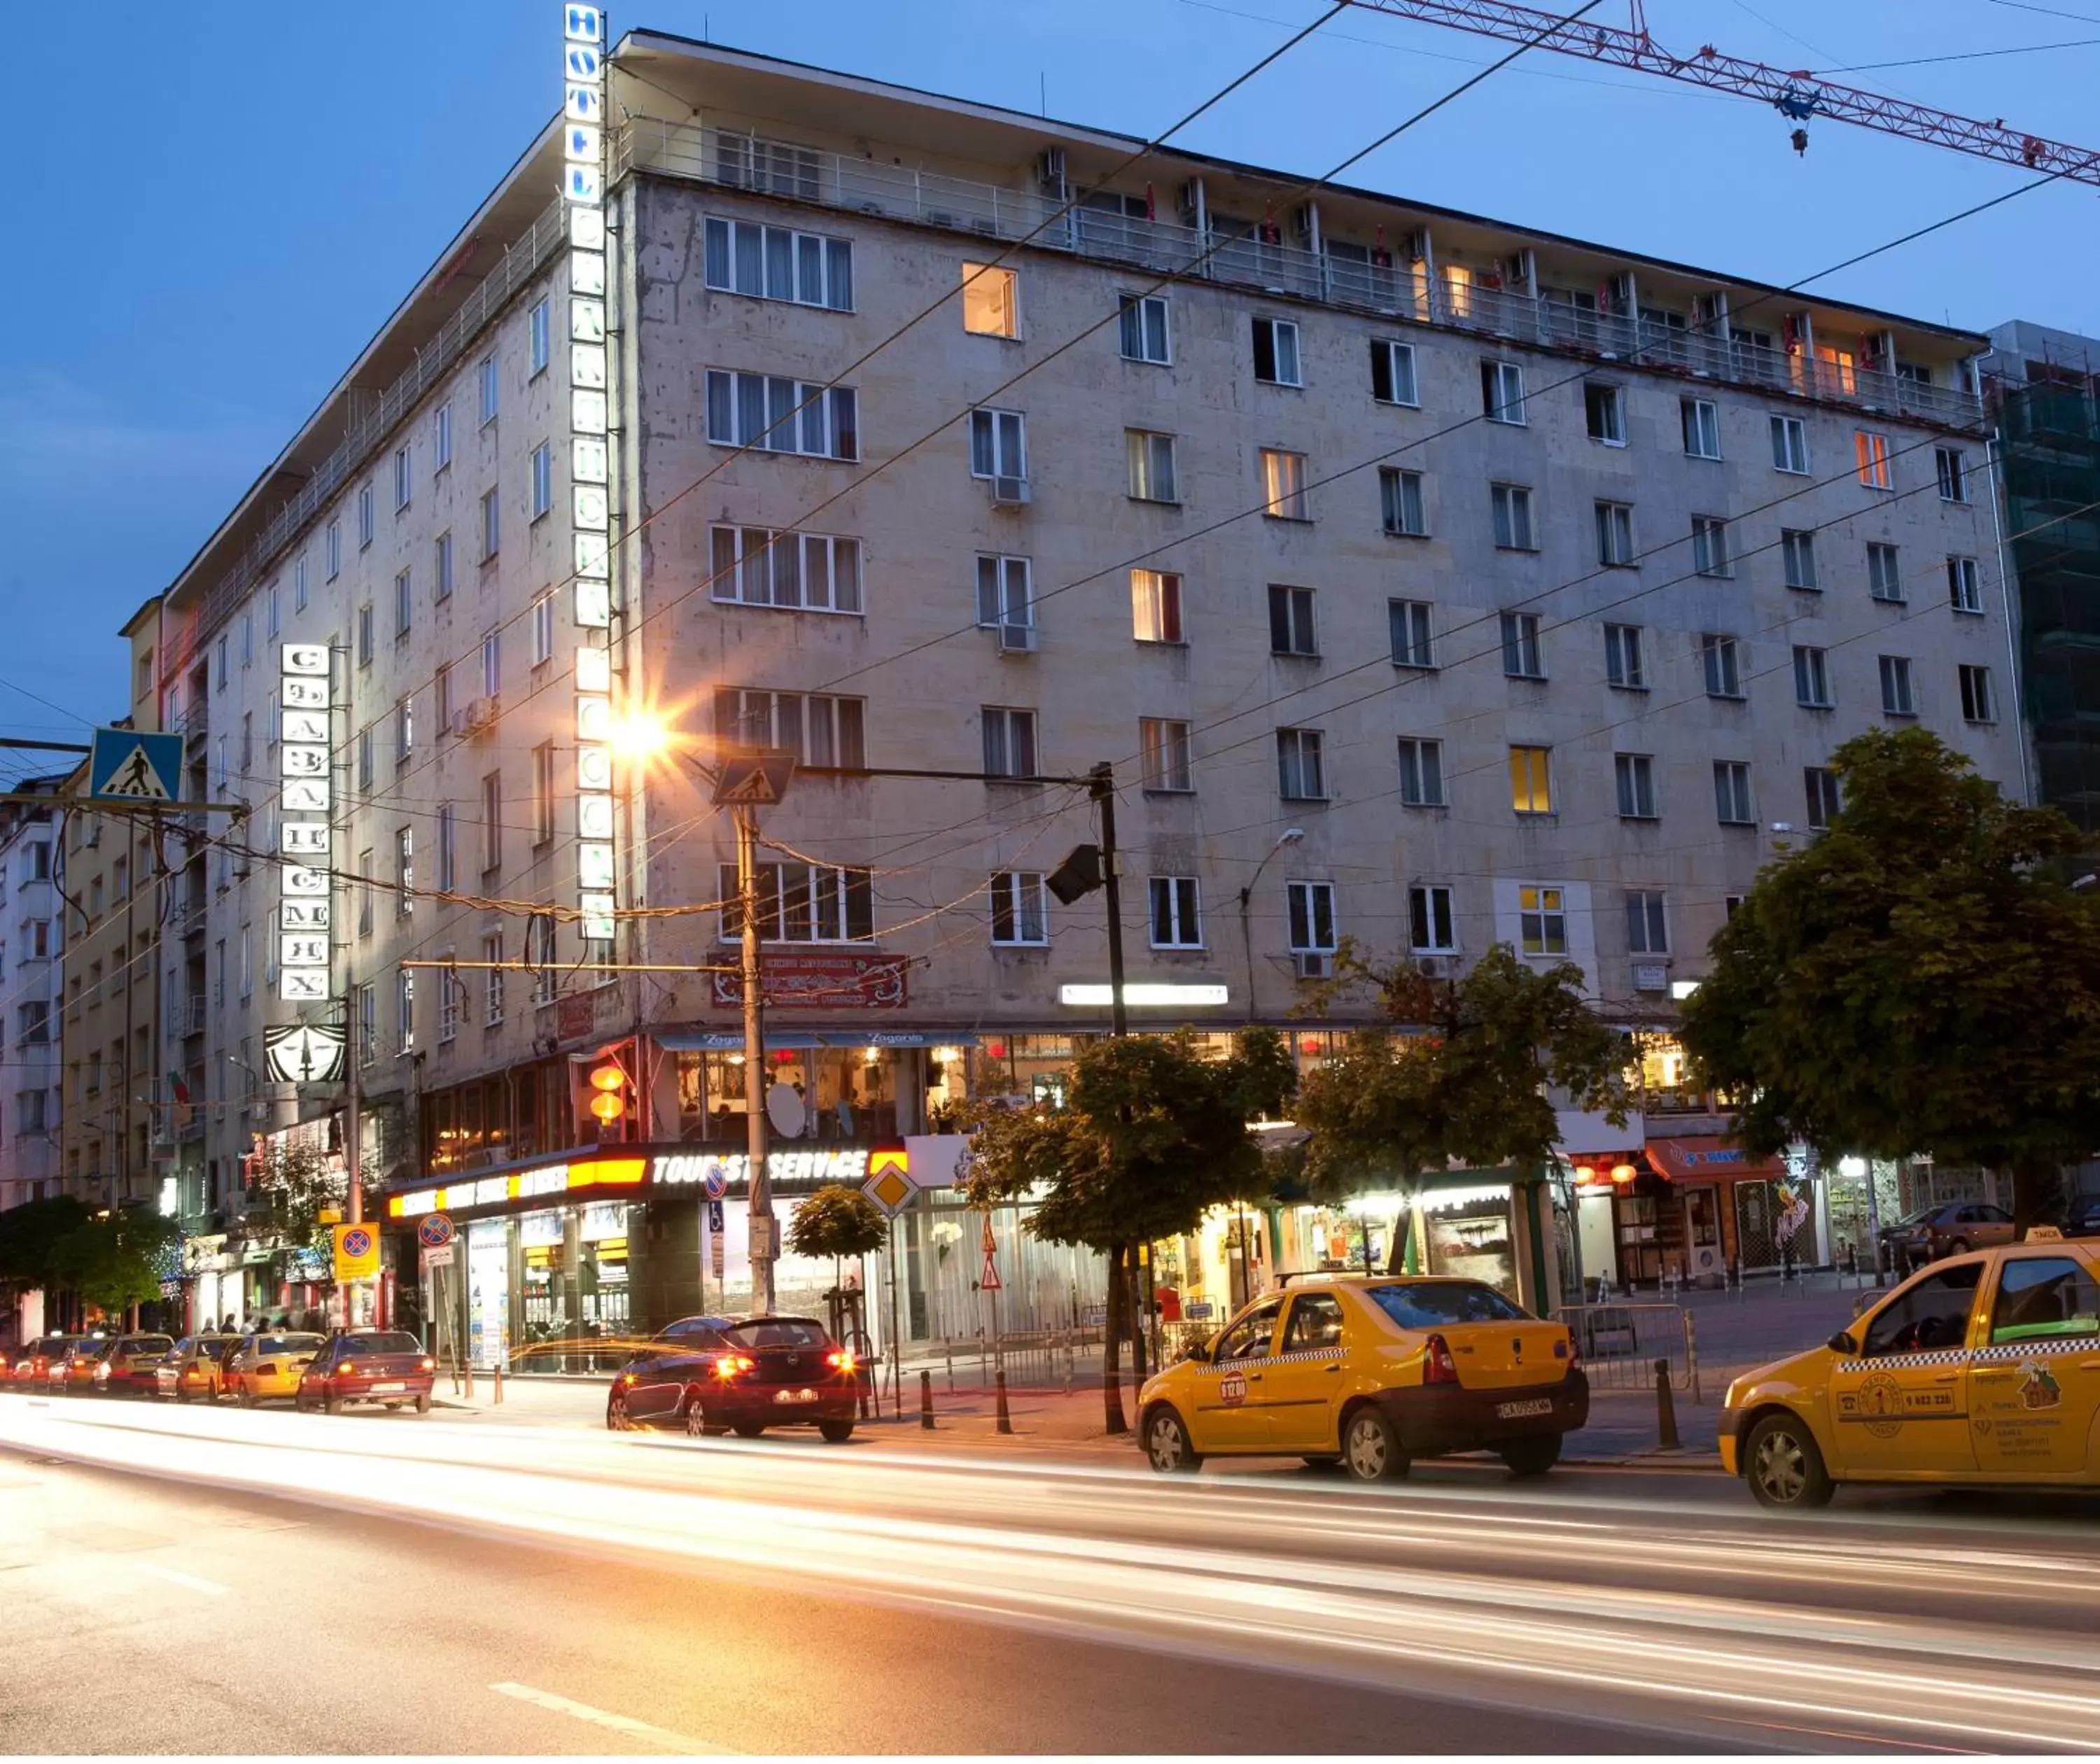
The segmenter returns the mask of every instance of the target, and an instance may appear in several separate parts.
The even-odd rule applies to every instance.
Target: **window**
[[[1803,769],[1807,826],[1813,831],[1826,831],[1841,807],[1837,775],[1826,767],[1810,766]]]
[[[481,688],[483,695],[492,699],[500,695],[502,678],[500,629],[486,633],[481,646],[482,677]]]
[[[549,1003],[555,995],[555,977],[553,969],[556,957],[556,929],[552,917],[533,915],[527,919],[524,959],[535,969],[533,992],[535,1003]],[[732,893],[721,897],[732,899],[735,885],[732,871],[730,886]]]
[[[831,943],[867,941],[874,937],[871,879],[868,870],[789,862],[759,864],[756,867],[757,914],[761,941]],[[725,902],[721,932],[725,941],[735,941],[742,935],[742,917],[736,866],[725,863],[718,870],[718,898]]]
[[[2100,1286],[2090,1269],[2075,1257],[2007,1259],[2001,1263],[1999,1286],[1991,1318],[1990,1343],[1997,1345],[2061,1342],[2067,1338],[2081,1343],[2080,1353],[2089,1351],[2088,1338],[2100,1334]]]
[[[434,584],[434,602],[442,602],[449,598],[453,590],[454,580],[454,551],[452,535],[448,531],[439,535],[435,543]]]
[[[373,487],[368,482],[359,488],[356,499],[358,541],[360,550],[373,544],[375,532]]]
[[[1692,518],[1692,553],[1695,572],[1710,577],[1727,577],[1732,572],[1726,520],[1719,518],[1696,516]]]
[[[982,555],[977,556],[976,589],[977,621],[979,627],[1024,631],[1033,628],[1034,619],[1030,561],[1025,558]]]
[[[535,845],[545,844],[554,836],[555,759],[554,745],[550,741],[535,747],[532,751],[532,825]]]
[[[331,520],[324,530],[324,579],[333,581],[339,575],[341,565],[341,537],[339,520]]]
[[[1196,877],[1158,875],[1149,877],[1149,942],[1157,949],[1201,949],[1203,942],[1199,909],[1199,885]]]
[[[1831,695],[1826,651],[1819,646],[1794,646],[1792,654],[1797,702],[1801,707],[1818,709],[1832,709],[1834,702]]]
[[[961,267],[964,329],[967,333],[1017,339],[1017,272],[1011,268],[980,265],[965,261]]]
[[[1810,531],[1783,530],[1781,546],[1785,586],[1794,590],[1815,591],[1820,589],[1814,547],[1815,534]]]
[[[495,419],[498,412],[500,384],[497,362],[493,355],[482,359],[478,369],[480,423],[484,426]]]
[[[550,340],[549,300],[544,296],[530,308],[528,314],[528,378],[536,376],[547,368],[549,361]]]
[[[482,868],[484,874],[497,870],[501,865],[502,812],[503,802],[501,772],[485,774],[481,783]]]
[[[1160,297],[1125,294],[1120,297],[1119,350],[1126,359],[1167,365],[1171,360],[1168,300]]]
[[[1488,421],[1519,426],[1526,424],[1523,371],[1520,364],[1489,359],[1480,364],[1484,413]]]
[[[1871,597],[1875,600],[1891,603],[1902,603],[1905,598],[1900,580],[1897,547],[1885,543],[1869,543],[1866,547]]]
[[[412,487],[410,448],[405,444],[395,450],[393,459],[395,507],[397,514],[408,507],[412,498]]]
[[[435,733],[441,735],[450,730],[456,707],[452,684],[454,664],[446,660],[437,664],[433,674],[433,692]]]
[[[499,492],[492,488],[483,493],[479,505],[480,521],[481,560],[484,562],[495,558],[500,548],[501,530]]]
[[[1272,518],[1306,521],[1310,519],[1306,492],[1307,461],[1304,454],[1264,448],[1260,452],[1266,515]]]
[[[231,676],[230,649],[230,635],[223,633],[218,639],[215,646],[215,669],[217,690],[223,693],[228,687]]]
[[[1491,487],[1494,543],[1498,549],[1531,550],[1535,549],[1532,521],[1532,495],[1529,487],[1498,482]]]
[[[1632,509],[1630,505],[1599,501],[1595,506],[1599,564],[1604,567],[1631,567],[1635,561],[1631,530]]]
[[[1625,901],[1629,954],[1657,956],[1669,955],[1665,895],[1658,891],[1629,890]]]
[[[397,1047],[403,1053],[412,1052],[414,1045],[415,999],[415,972],[404,966],[397,972]]]
[[[374,609],[369,602],[359,606],[356,613],[356,655],[359,666],[368,666],[373,659],[375,620]]]
[[[51,845],[46,841],[33,841],[26,847],[26,867],[23,880],[30,882],[47,881],[51,876]]]
[[[1738,642],[1732,636],[1705,633],[1701,638],[1701,657],[1706,695],[1712,698],[1740,699],[1743,695],[1740,672]]]
[[[1544,814],[1552,813],[1550,747],[1513,745],[1509,749],[1512,807],[1518,814]]]
[[[434,415],[434,473],[443,471],[451,464],[452,455],[452,412],[451,402],[448,399],[438,407]]]
[[[1295,954],[1332,954],[1339,946],[1336,933],[1333,884],[1326,882],[1291,881],[1286,886],[1290,951]]]
[[[1614,762],[1618,816],[1624,819],[1653,819],[1657,818],[1652,756],[1646,754],[1620,753],[1614,756]]]
[[[412,914],[414,902],[413,833],[412,828],[404,827],[397,830],[395,836],[395,880],[397,917],[408,917]]]
[[[1445,806],[1440,739],[1402,737],[1398,743],[1401,783],[1400,798],[1404,805],[1413,807],[1438,807]]]
[[[1383,531],[1396,536],[1427,536],[1421,473],[1391,467],[1380,467],[1379,474]]]
[[[457,969],[447,968],[439,971],[439,1017],[438,1039],[440,1043],[449,1043],[457,1039],[461,1004],[461,982]]]
[[[1623,690],[1646,690],[1648,685],[1645,674],[1643,631],[1639,626],[1607,624],[1604,628],[1608,684]]]
[[[543,441],[533,452],[531,456],[530,517],[535,522],[551,511],[553,501],[553,472],[550,443]]]
[[[1268,591],[1273,654],[1313,657],[1318,653],[1313,619],[1313,592],[1311,589],[1271,584]]]
[[[1802,418],[1775,416],[1770,418],[1772,463],[1776,470],[1804,475],[1810,471],[1806,426]]]
[[[1884,490],[1892,489],[1890,439],[1883,433],[1863,430],[1855,432],[1855,461],[1859,482],[1864,487]]]
[[[1283,728],[1276,731],[1280,796],[1288,800],[1322,801],[1327,796],[1323,761],[1323,736],[1321,731],[1299,728]]]
[[[1985,1263],[1971,1262],[1956,1265],[1922,1278],[1877,1312],[1867,1329],[1860,1357],[1869,1359],[1922,1352],[1943,1352],[1961,1360]],[[2008,1259],[2008,1266],[2020,1265]]]
[[[397,572],[395,580],[395,626],[397,642],[407,638],[411,630],[413,606],[412,572],[405,569]]]
[[[1139,725],[1143,787],[1154,791],[1187,792],[1192,789],[1190,725],[1186,721],[1141,717]]]
[[[981,408],[969,413],[970,471],[973,478],[1026,481],[1028,475],[1024,416],[1020,412]]]
[[[1129,495],[1135,499],[1171,503],[1178,501],[1174,436],[1167,433],[1130,429],[1126,430]]]
[[[1681,423],[1684,452],[1690,456],[1710,460],[1722,458],[1717,405],[1710,400],[1688,398],[1680,400]]]
[[[1379,402],[1413,407],[1418,406],[1415,354],[1412,344],[1374,339],[1370,343],[1373,398]]]
[[[1528,884],[1519,886],[1520,942],[1523,955],[1535,956],[1562,955],[1567,953],[1564,891],[1562,888]]]
[[[293,602],[295,612],[306,611],[309,598],[308,559],[302,554],[295,562],[293,567]],[[267,602],[266,634],[273,638],[279,635],[279,627],[276,585],[273,584]]]
[[[1451,888],[1446,885],[1415,885],[1408,889],[1411,950],[1418,954],[1453,953],[1458,949]]]
[[[360,1065],[369,1065],[376,1062],[377,1049],[376,988],[372,983],[359,985],[356,990],[356,1025],[357,1057]]]
[[[1044,946],[1048,942],[1043,877],[1037,872],[1001,872],[990,878],[991,928],[990,940],[995,946]]]
[[[986,706],[981,710],[984,771],[988,777],[997,778],[1025,778],[1035,776],[1038,771],[1036,714],[1034,710]]]
[[[1508,677],[1541,680],[1546,678],[1540,646],[1540,616],[1535,614],[1504,611],[1499,616],[1503,671]]]
[[[1947,571],[1951,605],[1956,612],[1981,615],[1983,610],[1978,563],[1974,558],[1951,556],[1947,559]]]
[[[752,527],[717,526],[711,529],[710,594],[717,602],[856,615],[862,611],[859,543],[856,539]]]
[[[704,223],[704,276],[709,289],[840,311],[851,311],[853,302],[852,242],[757,223],[710,217]]]
[[[1975,723],[1988,723],[1996,721],[1995,705],[1991,687],[1991,671],[1987,666],[1961,664],[1958,668],[1958,680],[1962,714],[1965,721]]]
[[[254,657],[253,612],[244,611],[239,624],[240,661],[244,668],[252,665]],[[276,584],[272,584],[271,591],[275,592]]]
[[[357,787],[361,790],[369,791],[373,787],[374,768],[373,755],[374,748],[373,725],[368,724],[359,730],[357,738],[356,770]]]
[[[358,917],[357,933],[361,937],[370,937],[373,928],[373,894],[374,852],[368,848],[359,852],[357,862]]]
[[[708,439],[716,444],[845,461],[858,458],[857,393],[850,388],[799,381],[789,377],[709,369],[705,375]]]
[[[450,891],[456,889],[457,884],[457,829],[456,810],[451,803],[440,804],[438,812],[437,887],[441,890]]]
[[[1724,825],[1754,825],[1754,818],[1750,791],[1750,770],[1748,762],[1714,761],[1713,769],[1718,820]]]
[[[394,716],[397,767],[405,766],[411,758],[413,745],[413,701],[411,696],[404,696],[397,701]]]
[[[1130,575],[1134,638],[1140,642],[1175,644],[1184,642],[1182,616],[1182,579],[1180,574],[1134,567]]]
[[[488,965],[483,972],[483,1025],[487,1027],[496,1026],[504,1021],[504,971],[496,965],[504,960],[502,937],[499,933],[485,936],[481,942],[481,960]]]
[[[1954,503],[1965,503],[1969,501],[1965,457],[1958,449],[1939,447],[1934,451],[1939,494],[1942,501]]]
[[[1623,390],[1617,386],[1590,382],[1584,386],[1584,402],[1586,432],[1590,438],[1614,446],[1626,445]]]
[[[725,745],[783,750],[792,753],[805,765],[858,767],[865,765],[865,699],[855,698],[721,687],[714,695],[715,734]]]
[[[1392,659],[1394,665],[1425,669],[1435,668],[1431,620],[1432,606],[1430,602],[1409,600],[1394,600],[1388,602],[1389,626]]]
[[[1255,377],[1260,382],[1295,387],[1303,386],[1299,360],[1299,327],[1294,321],[1256,317],[1252,321]]]
[[[120,902],[128,900],[130,893],[128,860],[122,857],[117,857],[113,862],[112,871],[112,892],[114,900]],[[0,967],[4,967],[4,962],[0,962]]]

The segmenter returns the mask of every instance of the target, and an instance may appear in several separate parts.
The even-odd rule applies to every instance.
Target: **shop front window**
[[[887,1049],[845,1047],[805,1049],[772,1048],[766,1056],[765,1092],[773,1140],[858,1140],[893,1139],[898,1132],[893,1056]],[[679,1054],[677,1078],[682,1138],[686,1141],[742,1144],[748,1133],[743,1054],[730,1052]]]
[[[1674,1035],[1651,1034],[1640,1037],[1639,1072],[1644,1109],[1648,1113],[1665,1114],[1699,1114],[1707,1112],[1710,1105],[1706,1095],[1691,1083],[1687,1057],[1682,1045]]]
[[[1055,1034],[1025,1034],[988,1039],[973,1054],[969,1083],[972,1094],[985,1099],[1005,1099],[1031,1105],[1062,1108],[1068,1091],[1070,1076],[1081,1038]]]

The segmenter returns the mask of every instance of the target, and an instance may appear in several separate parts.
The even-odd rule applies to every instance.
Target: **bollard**
[[[952,1341],[945,1339],[943,1344],[946,1368],[947,1387],[951,1396],[955,1393],[955,1386],[953,1349]]]
[[[473,1400],[474,1390],[474,1362],[470,1356],[464,1363],[464,1398],[470,1402]]]
[[[920,1398],[921,1405],[920,1423],[923,1431],[933,1431],[935,1427],[933,1402],[932,1382],[930,1370],[922,1369],[920,1373]]]
[[[461,1369],[458,1357],[455,1355],[450,1361],[451,1383],[452,1393],[456,1396],[461,1394]]]
[[[1005,1375],[1003,1367],[996,1373],[996,1431],[1002,1435],[1010,1435],[1013,1432],[1008,1407]]]
[[[1679,1449],[1680,1442],[1674,1414],[1673,1397],[1669,1379],[1669,1361],[1664,1357],[1653,1361],[1656,1378],[1659,1438],[1659,1449],[1665,1450]]]
[[[503,1388],[503,1378],[504,1368],[500,1360],[494,1366],[492,1376],[493,1379],[492,1404],[500,1406],[504,1400]]]

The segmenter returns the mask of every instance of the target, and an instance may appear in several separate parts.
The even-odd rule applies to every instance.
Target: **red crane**
[[[1805,70],[1786,71],[1720,52],[1710,44],[1681,58],[1658,46],[1648,33],[1640,0],[1631,0],[1631,29],[1623,29],[1586,22],[1568,23],[1560,15],[1502,0],[1351,0],[1358,7],[1537,46],[1769,102],[1796,126],[1792,139],[1798,151],[1806,151],[1806,124],[1814,117],[1855,124],[2100,187],[2100,153],[2008,127],[2001,118],[1986,122],[1824,80]]]

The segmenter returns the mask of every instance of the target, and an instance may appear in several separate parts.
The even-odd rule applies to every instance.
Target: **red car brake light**
[[[849,1373],[854,1371],[857,1366],[857,1357],[850,1350],[837,1350],[827,1355],[827,1363],[838,1371]]]
[[[337,1375],[349,1375],[355,1373],[355,1368],[354,1363],[346,1361],[339,1364],[334,1369]]]
[[[756,1363],[748,1357],[728,1353],[719,1357],[715,1363],[715,1374],[718,1379],[727,1381],[743,1373],[754,1369]]]
[[[1423,1381],[1424,1384],[1458,1384],[1459,1380],[1456,1362],[1442,1334],[1432,1333],[1425,1342]]]

